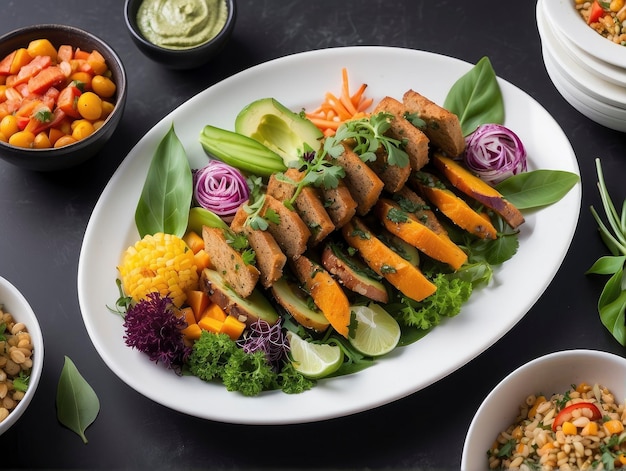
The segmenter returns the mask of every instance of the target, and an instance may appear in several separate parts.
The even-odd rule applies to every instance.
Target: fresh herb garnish
[[[573,173],[565,171],[544,169],[537,170],[521,173],[510,177],[498,184],[496,188],[509,202],[519,209],[526,209],[537,208],[549,205],[558,201],[567,194],[574,185],[580,180],[579,176]]]
[[[444,101],[444,107],[458,116],[463,134],[468,137],[479,125],[487,123],[504,124],[504,102],[495,72],[488,57],[482,57],[473,68],[455,82],[449,91]]]
[[[624,264],[626,260],[626,199],[622,204],[621,213],[618,212],[609,194],[604,178],[600,160],[596,159],[596,166],[599,190],[607,223],[605,223],[592,205],[590,208],[591,212],[598,225],[600,236],[612,255],[600,257],[585,274],[611,275],[600,296],[597,306],[601,321],[621,345],[626,346],[626,327],[625,323],[626,297],[624,270]]]
[[[404,149],[404,142],[390,137],[385,134],[390,128],[393,115],[381,112],[362,119],[349,121],[341,125],[335,135],[326,139],[329,144],[328,153],[337,158],[343,151],[342,141],[351,141],[355,143],[352,150],[365,162],[376,161],[376,151],[382,146],[386,152],[388,164],[405,168],[409,163],[408,155]]]
[[[135,221],[140,237],[161,232],[182,237],[186,231],[193,191],[192,174],[184,147],[178,138],[173,125],[161,141],[152,159],[137,208],[135,214]]]

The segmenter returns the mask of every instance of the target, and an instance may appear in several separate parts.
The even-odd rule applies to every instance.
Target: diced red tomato
[[[43,93],[51,87],[58,85],[64,82],[67,76],[63,72],[59,66],[49,66],[40,71],[28,80],[28,89],[30,93],[38,94]]]
[[[29,79],[34,76],[41,71],[51,65],[51,58],[48,56],[37,56],[30,62],[26,65],[21,68],[17,74],[16,80],[13,86],[14,86],[20,83],[28,82]]]
[[[557,427],[561,425],[566,421],[570,420],[572,416],[572,412],[577,409],[586,409],[590,411],[590,415],[589,420],[594,421],[599,420],[602,416],[602,414],[596,405],[592,403],[586,402],[578,402],[580,403],[575,403],[562,409],[556,416],[552,425],[552,430],[556,431]]]
[[[78,98],[81,94],[81,92],[75,85],[70,85],[62,89],[57,99],[57,107],[62,110],[68,116],[74,118],[80,118],[80,114],[76,106]]]
[[[591,7],[590,15],[588,19],[588,24],[594,23],[596,22],[602,17],[606,14],[606,12],[600,4],[598,0],[594,0]]]

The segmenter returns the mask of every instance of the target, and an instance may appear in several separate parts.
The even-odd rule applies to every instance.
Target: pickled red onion
[[[212,160],[204,167],[193,172],[193,193],[195,202],[200,206],[215,213],[219,216],[225,218],[233,216],[239,207],[249,199],[249,189],[245,178],[240,171],[218,160]]]
[[[513,131],[502,125],[496,124],[485,124],[480,126],[466,138],[466,147],[464,158],[466,166],[485,181],[492,184],[496,184],[511,176],[526,171],[527,167],[527,153],[521,140]]]

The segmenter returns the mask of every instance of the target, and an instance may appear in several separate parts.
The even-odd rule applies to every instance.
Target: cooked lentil
[[[555,394],[550,397],[539,395],[531,395],[520,405],[519,414],[516,421],[498,435],[492,446],[487,452],[489,469],[504,470],[591,470],[613,469],[607,463],[611,462],[617,468],[626,467],[626,433],[623,428],[626,423],[626,411],[624,402],[617,402],[613,394],[604,386],[597,384],[591,386],[586,383],[581,383],[562,394]],[[574,410],[565,417],[559,415],[566,407],[579,403],[590,403],[599,409],[601,417],[594,421],[590,408],[582,407]],[[556,418],[560,424],[552,429]]]
[[[588,25],[602,36],[619,45],[626,46],[626,26],[623,24],[626,19],[626,0],[619,0],[601,1],[600,3],[603,7],[605,14],[596,21],[589,24],[589,18],[591,13],[593,1],[585,0],[574,0],[576,9]]]
[[[24,397],[33,364],[33,346],[30,334],[24,323],[16,322],[12,315],[4,310],[0,304],[0,422],[6,419]]]

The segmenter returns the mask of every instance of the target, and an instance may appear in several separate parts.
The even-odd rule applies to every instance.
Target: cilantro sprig
[[[398,140],[386,135],[391,126],[392,114],[381,112],[362,119],[349,121],[343,124],[339,128],[334,136],[327,138],[326,142],[329,143],[329,153],[335,157],[343,152],[342,141],[351,141],[355,143],[353,150],[364,162],[376,161],[376,151],[382,146],[387,153],[389,164],[405,168],[409,162],[408,154],[403,148],[406,144],[405,140]]]

